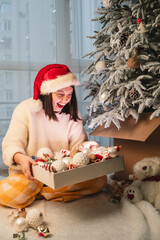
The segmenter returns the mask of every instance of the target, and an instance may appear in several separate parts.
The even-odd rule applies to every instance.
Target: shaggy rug
[[[47,239],[60,240],[82,240],[80,239],[89,240],[123,240],[127,239],[132,240],[160,240],[160,215],[148,202],[142,201],[135,205],[132,204],[127,200],[123,198],[120,204],[115,204],[110,202],[110,194],[104,191],[101,193],[68,203],[52,202],[44,200],[37,200],[30,206],[26,208],[26,212],[30,209],[37,208],[43,212],[44,216],[44,221],[50,229],[51,235],[47,237]],[[5,240],[9,240],[13,239],[14,230],[9,222],[8,215],[12,212],[11,208],[4,207],[0,206],[0,215],[1,219],[0,226],[0,239]],[[35,230],[29,228],[29,231],[25,233],[25,240],[40,240]]]

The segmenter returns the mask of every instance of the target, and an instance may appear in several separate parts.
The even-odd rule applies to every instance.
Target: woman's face
[[[69,102],[71,101],[73,90],[73,88],[69,86],[70,87],[63,88],[57,91],[52,93],[52,103],[54,112],[61,112],[62,108]]]

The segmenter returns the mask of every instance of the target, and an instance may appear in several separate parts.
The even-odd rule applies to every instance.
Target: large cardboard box
[[[106,160],[102,162],[96,163],[92,163],[88,165],[81,167],[68,170],[57,173],[50,172],[45,170],[45,168],[43,168],[37,165],[35,166],[32,165],[32,172],[34,177],[38,180],[52,188],[55,189],[73,184],[91,179],[102,176],[106,175],[106,174],[115,172],[124,169],[123,158],[124,157],[118,156],[115,158]]]
[[[114,145],[119,145],[122,147],[120,153],[124,158],[124,170],[116,174],[118,179],[126,179],[130,173],[133,173],[133,165],[138,161],[146,157],[160,156],[160,118],[156,118],[150,121],[150,112],[141,114],[137,123],[134,121],[136,120],[131,117],[121,123],[121,127],[119,131],[114,124],[108,128],[104,128],[104,125],[98,127],[89,135],[101,136],[106,137],[110,137],[114,138]]]

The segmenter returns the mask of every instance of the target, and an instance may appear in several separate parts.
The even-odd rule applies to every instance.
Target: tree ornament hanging
[[[123,33],[120,38],[120,46],[124,45],[126,42],[128,38],[128,33],[126,32],[127,33]]]
[[[114,2],[114,0],[103,0],[103,4],[105,8],[109,8],[113,6]]]
[[[140,62],[138,58],[137,59],[137,54],[136,54],[130,58],[129,59],[127,62],[127,66],[132,69],[136,69],[140,67]]]
[[[107,91],[104,91],[99,97],[100,102],[103,103],[106,101],[108,93]]]
[[[138,30],[136,30],[136,32],[143,33],[148,32],[148,30],[147,30],[145,25],[144,20],[139,18],[137,21],[138,25],[139,23]]]
[[[95,66],[96,72],[98,74],[102,73],[106,68],[106,64],[104,60],[101,60],[97,62]]]
[[[138,92],[133,88],[129,90],[129,96],[132,101],[136,100],[138,97]]]

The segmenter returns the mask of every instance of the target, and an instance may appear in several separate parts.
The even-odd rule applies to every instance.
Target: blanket
[[[126,239],[133,240],[160,240],[160,215],[151,204],[145,201],[142,201],[136,204],[132,204],[126,199],[122,199],[121,204],[115,204],[110,201],[110,192],[102,191],[103,192],[74,201],[65,203],[59,202],[53,202],[45,200],[36,200],[33,204],[26,208],[26,211],[33,208],[38,208],[44,213],[44,223],[46,223],[50,230],[51,234],[46,239],[63,240],[82,240],[80,239],[89,240],[122,240]],[[8,222],[8,216],[13,209],[6,207],[0,206],[0,214],[1,218],[0,227],[0,239],[7,240],[13,239],[12,238],[14,231],[13,227]],[[29,231],[25,233],[26,240],[39,240],[37,233],[34,229],[29,229]]]

